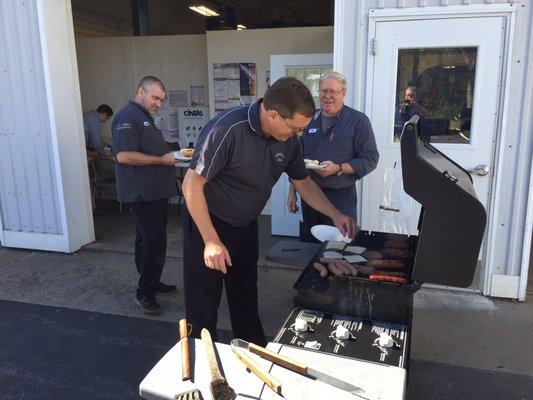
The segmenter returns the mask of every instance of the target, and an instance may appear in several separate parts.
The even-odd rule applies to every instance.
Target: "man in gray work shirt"
[[[357,203],[357,196],[355,182],[375,169],[379,158],[374,135],[369,119],[366,115],[343,104],[346,93],[346,79],[339,73],[333,72],[321,78],[319,93],[321,108],[317,112],[301,138],[304,156],[305,159],[316,160],[320,162],[321,168],[310,170],[310,176],[323,191],[327,198],[339,211],[356,219]],[[316,241],[310,231],[312,226],[321,224],[332,225],[331,218],[315,210],[302,200],[302,207],[303,223],[300,228],[300,240],[308,242]],[[291,185],[287,201],[289,211],[296,212],[296,189]]]
[[[147,76],[140,81],[135,99],[119,111],[112,124],[113,143],[116,155],[116,175],[118,198],[120,202],[129,203],[132,211],[136,226],[135,253],[135,263],[140,276],[136,293],[135,302],[144,313],[157,314],[162,310],[154,296],[176,293],[176,286],[163,284],[160,280],[166,258],[167,238],[166,234],[168,199],[177,195],[173,155],[169,152],[160,130],[155,127],[153,118],[166,96],[166,91],[162,82],[157,77]]]
[[[224,284],[229,307],[233,332],[236,337],[262,345],[267,345],[258,310],[257,265],[258,257],[258,218],[270,195],[272,188],[283,172],[287,173],[308,203],[330,217],[338,228],[352,238],[355,234],[355,222],[335,209],[308,175],[302,157],[298,136],[310,121],[314,111],[313,98],[304,84],[293,78],[282,78],[272,85],[261,99],[251,105],[230,110],[216,117],[207,124],[200,134],[192,161],[182,184],[187,207],[184,213],[184,279],[186,318],[193,327],[193,336],[198,336],[202,328],[207,328],[216,340],[217,312]]]
[[[94,156],[107,156],[111,153],[103,146],[101,134],[102,124],[108,121],[113,114],[112,108],[106,104],[102,104],[95,110],[88,111],[83,113],[83,118],[86,147],[89,152],[95,152]]]

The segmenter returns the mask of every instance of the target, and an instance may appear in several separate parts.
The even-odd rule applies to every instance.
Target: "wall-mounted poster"
[[[187,90],[169,90],[168,93],[168,106],[171,107],[184,107],[188,105],[187,94]]]
[[[215,112],[219,113],[229,108],[252,103],[256,98],[256,63],[214,63],[213,68]]]
[[[163,102],[156,115],[154,119],[155,126],[162,131],[163,137],[166,142],[170,143],[174,143],[178,142],[179,132],[177,113],[177,107],[171,107],[169,104],[169,98],[167,97]]]
[[[191,106],[195,107],[196,106],[204,105],[205,103],[204,90],[204,86],[200,85],[192,85],[194,86],[190,86],[191,98]]]
[[[198,136],[203,127],[206,125],[209,120],[209,107],[178,107],[177,112],[179,120],[179,137],[178,141],[181,148],[185,148],[190,146],[190,144],[195,145]]]

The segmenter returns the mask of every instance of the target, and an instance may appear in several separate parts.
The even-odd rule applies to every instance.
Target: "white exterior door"
[[[362,229],[416,234],[420,205],[406,195],[402,189],[399,137],[403,123],[414,111],[422,116],[422,132],[431,136],[431,142],[440,150],[472,173],[477,195],[488,211],[489,191],[492,178],[493,150],[497,130],[504,24],[504,17],[486,17],[392,21],[378,21],[375,25],[375,57],[370,57],[367,103],[366,107],[372,122],[380,155],[378,168],[364,179],[362,194]],[[479,280],[472,285],[477,288]]]
[[[319,104],[318,99],[318,82],[321,76],[332,71],[333,58],[332,54],[301,54],[297,55],[270,55],[270,66],[271,82],[274,82],[280,78],[286,76],[291,76],[299,79],[307,85],[314,97],[317,108]],[[296,214],[290,213],[287,208],[286,202],[289,186],[288,176],[284,173],[273,188],[271,198],[266,208],[270,205],[272,222],[272,235],[295,236],[299,236],[299,223],[301,216],[301,210]]]

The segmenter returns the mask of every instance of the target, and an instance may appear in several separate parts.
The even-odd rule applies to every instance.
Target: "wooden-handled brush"
[[[186,319],[181,319],[179,322],[179,330],[181,346],[182,366],[182,380],[184,381],[190,379],[190,361],[188,339],[188,332],[187,323]]]
[[[204,328],[201,332],[201,337],[204,344],[206,353],[211,375],[210,390],[214,400],[232,400],[233,397],[232,392],[226,380],[221,374],[217,359],[216,357],[214,345],[212,341],[211,336],[208,330]]]

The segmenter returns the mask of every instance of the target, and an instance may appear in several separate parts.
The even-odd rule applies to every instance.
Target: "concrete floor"
[[[181,282],[182,265],[180,251],[181,234],[177,212],[172,209],[169,221],[169,248],[163,281],[179,285],[178,294],[160,298],[165,312],[156,318],[142,314],[132,300],[137,277],[133,256],[133,225],[127,209],[122,214],[112,213],[96,217],[96,234],[98,241],[73,254],[63,254],[0,248],[0,309],[14,321],[21,317],[20,327],[27,325],[29,330],[38,329],[32,316],[39,315],[38,322],[48,321],[44,328],[55,327],[62,324],[54,320],[54,315],[70,315],[75,326],[84,326],[90,321],[103,321],[95,333],[95,346],[116,333],[106,331],[107,327],[120,326],[127,330],[132,350],[146,352],[143,369],[116,377],[132,393],[136,393],[135,383],[175,341],[176,322],[184,315]],[[423,289],[416,294],[413,324],[409,399],[480,399],[533,399],[533,316],[533,303],[491,299],[476,294],[447,292]],[[262,257],[259,276],[261,314],[267,335],[273,337],[291,308],[295,292],[292,286],[299,275],[300,270],[267,264]],[[50,397],[34,396],[62,372],[50,368],[41,376],[14,355],[10,362],[0,360],[0,387],[11,387],[10,391],[0,391],[0,398],[64,398],[51,391]],[[23,340],[36,339],[39,335],[18,337],[13,331],[13,324],[3,319],[0,332],[9,348],[25,348]],[[161,337],[161,345],[141,346],[139,332],[153,329],[166,332]],[[229,315],[224,301],[219,314],[220,341],[231,339]],[[261,218],[261,255],[279,239],[269,236],[269,218]],[[122,397],[98,397],[77,391],[73,382],[68,392],[78,398],[133,398],[129,395]],[[80,332],[73,326],[71,332],[67,329],[52,330],[50,335],[59,334],[71,339]],[[98,362],[106,362],[87,355],[87,369],[96,368]],[[33,375],[32,391],[25,393],[22,384]],[[122,356],[114,353],[114,362]]]

